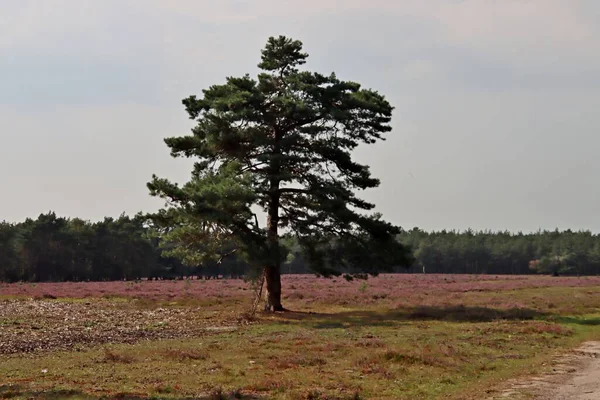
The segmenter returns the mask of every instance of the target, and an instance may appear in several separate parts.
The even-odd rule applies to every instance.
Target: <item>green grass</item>
[[[105,345],[81,351],[0,357],[0,398],[112,398],[118,395],[124,398],[230,398],[299,399],[478,399],[487,397],[489,391],[501,381],[524,373],[541,372],[551,367],[550,361],[555,354],[590,339],[600,339],[597,288],[554,288],[550,289],[530,289],[505,293],[468,293],[436,305],[404,307],[381,306],[345,307],[311,304],[311,309],[320,312],[300,312],[259,316],[257,323],[239,326],[237,330],[181,340],[146,341],[131,345]],[[494,301],[508,296],[529,308],[493,308]],[[574,300],[568,304],[548,305],[567,299]]]

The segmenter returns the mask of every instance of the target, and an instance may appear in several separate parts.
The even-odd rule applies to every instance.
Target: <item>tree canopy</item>
[[[172,253],[189,262],[212,259],[220,260],[232,252],[239,252],[250,264],[263,269],[267,287],[268,309],[281,310],[280,266],[286,255],[279,239],[282,232],[289,232],[296,238],[309,265],[315,272],[325,275],[339,274],[341,268],[351,267],[372,273],[411,263],[410,252],[395,238],[401,230],[372,212],[374,205],[358,197],[355,192],[379,186],[379,180],[371,176],[369,167],[353,160],[352,151],[362,144],[374,144],[391,131],[390,123],[393,108],[384,96],[357,83],[338,79],[334,73],[326,75],[301,69],[307,58],[300,41],[280,36],[269,38],[262,52],[258,76],[227,77],[224,84],[214,85],[202,91],[202,97],[191,96],[183,100],[187,113],[196,124],[189,135],[164,139],[173,157],[189,157],[195,160],[191,179],[182,186],[156,176],[147,184],[151,194],[167,200],[166,207],[155,214],[153,220],[167,242],[176,244]],[[258,222],[257,209],[266,215],[265,223]]]

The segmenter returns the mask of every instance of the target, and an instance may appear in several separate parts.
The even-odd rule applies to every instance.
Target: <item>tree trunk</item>
[[[265,306],[265,311],[284,311],[281,301],[280,249],[279,248],[278,225],[279,198],[275,195],[269,207],[269,214],[267,220],[267,234],[269,250],[269,263],[263,270],[266,286],[267,302]]]
[[[281,303],[281,282],[280,271],[278,266],[274,267],[270,266],[271,267],[265,267],[264,272],[265,279],[266,283],[266,291],[267,301],[265,307],[265,311],[285,311]]]
[[[270,190],[267,220],[267,237],[269,252],[269,259],[267,265],[264,269],[264,275],[266,283],[267,297],[267,302],[265,306],[265,311],[284,311],[281,301],[281,283],[280,266],[281,266],[278,229],[279,225],[279,213],[280,199],[279,188],[280,182],[279,178],[280,170],[280,164],[279,159],[275,158],[270,161],[269,167],[271,176],[270,181]],[[280,154],[278,142],[280,138],[276,129],[273,133],[274,144],[273,149],[274,156]]]

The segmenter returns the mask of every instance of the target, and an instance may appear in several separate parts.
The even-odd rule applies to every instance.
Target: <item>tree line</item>
[[[526,274],[537,273],[557,275],[600,275],[600,235],[595,235],[588,231],[555,230],[551,231],[545,230],[527,234],[521,233],[482,231],[450,231],[428,232],[415,228],[400,234],[399,239],[413,250],[416,261],[410,269],[415,272],[439,273],[504,274]]]
[[[0,222],[0,281],[12,282],[132,280],[139,279],[180,279],[188,277],[210,278],[227,277],[243,278],[253,272],[250,266],[233,254],[219,262],[209,261],[188,266],[177,258],[169,255],[168,248],[154,233],[145,216],[141,214],[109,218],[96,222],[85,221],[81,219],[60,217],[52,211],[20,223]],[[412,251],[415,260],[409,268],[397,267],[391,272],[410,273],[529,274],[534,273],[561,275],[600,275],[600,236],[587,231],[540,231],[531,234],[483,231],[448,231],[428,232],[415,228],[400,233],[396,239]],[[313,272],[301,248],[292,236],[284,235],[281,239],[281,248],[286,249],[285,258],[281,268],[281,274],[304,274]],[[350,276],[366,269],[358,265],[355,270],[349,269],[340,271]]]

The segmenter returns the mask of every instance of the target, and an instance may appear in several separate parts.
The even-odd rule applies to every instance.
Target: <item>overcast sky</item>
[[[501,229],[530,231],[542,228],[600,229],[600,0],[591,0],[176,0],[0,0],[0,220],[19,221],[53,209],[59,214],[97,220],[105,216],[156,210],[162,203],[150,197],[145,185],[153,173],[182,182],[189,177],[189,163],[171,157],[161,138],[189,133],[190,124],[180,100],[232,75],[255,73],[260,51],[269,36],[283,34],[301,40],[310,56],[306,68],[359,82],[386,95],[395,108],[392,132],[384,144],[363,148],[356,153],[382,181],[381,187],[365,195],[387,219],[405,228],[444,229]]]

